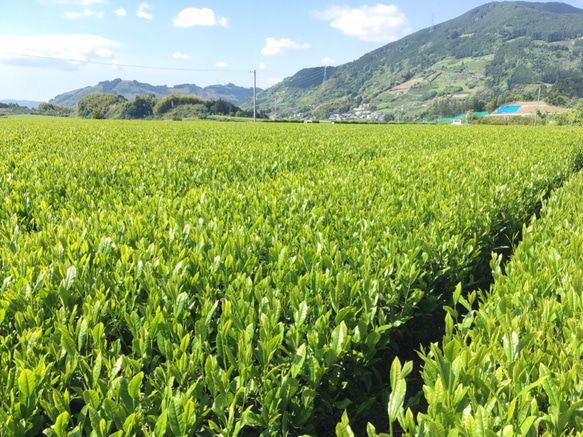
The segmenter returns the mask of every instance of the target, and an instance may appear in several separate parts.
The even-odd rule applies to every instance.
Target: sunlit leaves
[[[455,325],[451,315],[456,313],[452,307],[448,310],[445,335],[441,346],[432,345],[430,352],[423,355],[425,362],[423,374],[425,399],[428,403],[427,411],[418,415],[416,422],[406,422],[406,431],[415,433],[426,428],[443,427],[445,434],[461,430],[464,435],[486,436],[490,435],[519,436],[580,434],[583,430],[583,401],[580,396],[583,383],[582,341],[580,321],[583,304],[581,283],[578,279],[583,265],[583,241],[580,237],[583,223],[583,178],[578,173],[561,188],[554,192],[544,204],[539,218],[523,230],[523,238],[506,267],[506,274],[496,273],[494,287],[487,293],[480,293],[479,310],[466,305],[459,291],[454,296],[455,302],[462,304],[471,315],[472,324],[466,324],[467,316],[459,317]],[[492,267],[497,268],[500,264],[496,259]]]
[[[525,369],[524,354],[536,344],[551,344],[549,337],[524,335],[523,326],[489,326],[487,317],[474,308],[475,299],[462,293],[484,278],[491,252],[507,244],[530,218],[547,192],[570,175],[577,159],[574,141],[563,131],[509,130],[503,133],[482,127],[462,131],[436,127],[337,126],[131,123],[98,124],[80,120],[57,122],[1,120],[0,153],[0,365],[0,434],[130,435],[140,429],[151,435],[235,435],[253,427],[256,434],[293,435],[314,431],[314,424],[329,422],[329,416],[361,419],[383,395],[376,389],[393,386],[389,416],[404,426],[412,421],[403,388],[409,364],[394,368],[389,382],[378,369],[393,359],[394,341],[407,329],[424,330],[415,318],[428,316],[461,284],[455,298],[467,311],[452,307],[448,332],[469,335],[477,324],[486,325],[488,334],[502,348],[502,357],[481,350],[476,356],[458,358],[462,340],[452,343],[433,372],[448,370],[448,377],[426,390],[430,397],[450,393],[444,406],[462,416],[465,424],[481,423],[485,429],[488,417],[468,408],[473,393],[457,387],[480,369],[494,379],[483,384],[477,397],[496,389],[506,395],[513,379],[520,394],[513,408],[522,421],[511,429],[527,428],[534,407],[523,391],[535,382],[536,374]],[[563,317],[556,304],[542,308],[540,318],[555,323]],[[503,356],[517,363],[508,374],[491,370]],[[553,383],[561,390],[577,386],[579,373]],[[556,274],[566,256],[549,252],[549,264]],[[510,295],[491,311],[505,313],[513,305]],[[564,300],[577,312],[577,293]],[[583,333],[571,339],[575,351],[583,341]],[[546,393],[541,383],[531,389]]]

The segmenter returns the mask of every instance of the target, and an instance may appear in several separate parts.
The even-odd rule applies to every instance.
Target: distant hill
[[[486,102],[497,99],[511,101],[517,94],[528,100],[535,99],[540,83],[549,87],[560,79],[583,76],[583,10],[563,3],[505,2],[489,3],[474,9],[454,19],[417,32],[373,51],[352,62],[335,67],[317,67],[304,69],[258,95],[258,106],[268,111],[277,94],[278,116],[305,113],[320,117],[363,104],[369,104],[370,109],[412,119],[418,119],[427,115],[430,107],[435,108],[440,99],[466,100],[477,99]]]
[[[141,95],[153,95],[159,99],[172,94],[195,95],[205,99],[222,99],[237,105],[253,96],[253,88],[248,88],[240,87],[233,84],[202,87],[192,84],[182,84],[171,87],[164,85],[160,86],[156,86],[132,80],[123,80],[118,78],[111,81],[103,81],[94,86],[90,86],[61,94],[50,100],[50,103],[72,107],[76,107],[77,101],[87,95],[94,93],[109,93],[124,96],[127,100],[132,100]]]
[[[40,103],[40,102],[37,101],[23,100],[3,99],[5,100],[0,100],[0,103],[11,104],[15,104],[23,107],[27,107],[31,109],[36,109]]]

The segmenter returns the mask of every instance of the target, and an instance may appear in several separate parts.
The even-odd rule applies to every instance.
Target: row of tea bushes
[[[421,322],[461,282],[468,287],[480,279],[483,259],[518,232],[550,190],[564,182],[580,165],[580,149],[569,131],[478,127],[463,131],[433,126],[335,126],[193,123],[4,120],[0,140],[0,387],[0,434],[5,435],[217,435],[270,435],[325,434],[333,429],[344,408],[361,418],[373,409],[375,389],[385,384],[384,363],[398,351],[395,339],[408,330],[431,330]]]
[[[405,379],[410,370],[410,364],[402,367],[397,359],[393,364],[391,422],[398,422],[407,435],[430,436],[549,436],[580,435],[583,431],[583,175],[578,174],[546,202],[540,218],[524,228],[524,239],[517,247],[505,273],[500,272],[500,259],[494,260],[495,282],[490,291],[473,293],[465,299],[458,290],[455,295],[456,309],[448,308],[446,319],[446,333],[441,344],[434,344],[421,354],[425,362],[422,373],[427,410],[415,417],[411,410],[404,408]],[[337,429],[339,435],[350,435],[350,429],[346,416]],[[369,436],[378,435],[370,425]]]

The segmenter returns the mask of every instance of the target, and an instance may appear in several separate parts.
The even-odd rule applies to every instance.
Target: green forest
[[[435,117],[439,100],[453,98],[461,102],[456,106],[464,106],[476,111],[490,103],[494,106],[521,99],[536,99],[540,86],[543,98],[549,95],[553,105],[574,106],[578,97],[568,88],[573,82],[562,82],[562,86],[554,87],[558,82],[583,77],[583,10],[560,3],[493,2],[474,9],[454,19],[419,31],[365,54],[355,61],[334,67],[305,68],[257,96],[261,107],[269,107],[278,95],[278,114],[311,113],[323,118],[347,106],[346,99],[352,99],[348,106],[354,108],[363,103],[369,104],[371,109],[387,114],[387,119],[397,119],[401,111],[401,119],[412,121]]]
[[[77,103],[76,114],[82,118],[125,119],[171,119],[194,118],[205,118],[212,115],[253,118],[253,112],[243,110],[232,103],[222,99],[214,100],[208,100],[192,95],[180,95],[174,94],[158,99],[154,96],[139,96],[130,101],[119,95],[103,93],[94,93],[81,98]]]

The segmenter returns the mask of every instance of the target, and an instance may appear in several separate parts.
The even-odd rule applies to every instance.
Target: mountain
[[[77,101],[88,94],[97,93],[109,93],[124,96],[126,99],[131,100],[138,96],[145,95],[155,95],[158,99],[172,94],[195,95],[205,99],[211,99],[215,100],[222,99],[238,105],[243,101],[253,97],[253,89],[240,87],[232,84],[224,85],[215,85],[204,87],[200,87],[193,84],[182,84],[171,87],[164,85],[160,86],[156,86],[132,80],[123,80],[118,78],[111,81],[103,81],[94,86],[90,86],[61,94],[50,100],[50,103],[72,107],[76,107]]]
[[[494,99],[511,100],[514,94],[535,99],[540,84],[552,85],[558,80],[583,75],[583,10],[563,3],[505,2],[485,4],[451,20],[417,32],[373,51],[352,62],[335,67],[317,67],[304,69],[258,95],[258,107],[267,110],[273,107],[276,98],[278,114],[290,116],[295,113],[307,113],[322,117],[364,104],[367,108],[413,119],[427,115],[429,107],[434,107],[443,99],[463,100],[480,99],[483,103]]]
[[[0,100],[0,103],[9,104],[15,104],[23,107],[27,107],[31,109],[36,109],[38,106],[40,102],[36,101],[27,100],[23,100],[3,99],[5,100]]]

